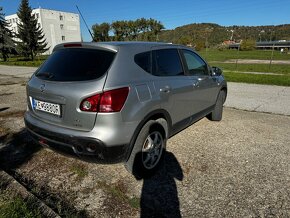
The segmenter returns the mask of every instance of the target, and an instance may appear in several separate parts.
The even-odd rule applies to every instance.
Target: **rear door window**
[[[154,50],[153,53],[153,70],[152,74],[156,76],[173,76],[184,75],[183,68],[180,59],[179,53],[177,49],[163,49],[159,50]]]
[[[106,73],[114,59],[115,53],[113,52],[101,50],[81,48],[69,48],[67,49],[62,49],[55,51],[39,69],[36,73],[36,76],[40,78],[45,80],[56,81],[80,81],[93,80],[98,78],[102,76]]]

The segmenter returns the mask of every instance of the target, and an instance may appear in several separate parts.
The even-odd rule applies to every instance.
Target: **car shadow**
[[[143,180],[143,184],[140,203],[141,211],[141,217],[174,217],[176,218],[181,217],[180,209],[180,205],[179,201],[177,188],[175,179],[182,181],[183,179],[183,173],[180,165],[175,156],[170,152],[165,152],[164,157],[158,169],[154,175],[149,178]]]
[[[27,162],[33,155],[33,154],[41,149],[41,146],[38,145],[32,141],[27,132],[24,128],[22,130],[16,133],[12,134],[7,134],[3,136],[0,137],[0,169],[7,171],[7,172],[12,171]]]

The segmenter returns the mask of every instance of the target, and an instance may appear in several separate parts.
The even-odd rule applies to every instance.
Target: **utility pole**
[[[271,67],[273,58],[274,50],[274,45],[275,45],[273,42],[272,48],[271,57],[269,65],[269,70],[271,70]]]
[[[235,65],[235,71],[237,71],[238,64],[239,54],[240,48],[242,41],[241,39],[239,46],[238,47],[237,53],[237,57]]]

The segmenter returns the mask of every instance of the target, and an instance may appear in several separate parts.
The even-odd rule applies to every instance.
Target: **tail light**
[[[95,112],[119,112],[123,107],[128,95],[129,91],[129,87],[125,87],[123,88],[107,91],[103,93],[88,97],[81,102],[80,108],[82,111]]]
[[[68,43],[63,45],[65,47],[82,47],[82,44],[80,43]]]

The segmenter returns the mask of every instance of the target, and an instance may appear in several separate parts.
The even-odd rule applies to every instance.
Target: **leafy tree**
[[[10,52],[11,54],[14,49],[15,51],[15,44],[13,38],[13,34],[9,28],[9,24],[8,23],[4,18],[4,13],[1,12],[3,10],[1,6],[0,8],[0,48],[2,55],[4,61],[7,61],[8,55]]]
[[[150,28],[154,35],[157,42],[159,40],[158,35],[161,31],[161,30],[165,28],[161,22],[153,19],[151,17],[149,21],[148,20],[150,27]]]
[[[256,41],[252,39],[245,39],[247,40],[242,40],[240,47],[240,50],[245,51],[255,50],[256,46]]]
[[[183,36],[178,40],[177,44],[178,42],[178,44],[187,45],[192,43],[192,40],[190,36],[186,35],[187,36]]]
[[[121,41],[123,40],[124,32],[124,22],[122,21],[116,21],[112,23],[111,26],[112,29],[114,33],[114,40],[117,41]]]
[[[16,35],[20,40],[17,44],[19,50],[21,54],[28,58],[31,57],[32,61],[34,58],[37,54],[38,53],[42,53],[48,50],[46,40],[45,40],[43,32],[39,25],[38,27],[37,24],[37,18],[32,14],[32,10],[29,4],[28,0],[21,0],[21,3],[19,7],[18,12],[17,14],[20,20],[18,24],[18,32]]]
[[[151,18],[150,19],[140,18],[141,19],[133,20],[126,20],[116,21],[111,24],[111,28],[114,34],[114,40],[118,41],[129,40],[141,40],[154,41],[158,41],[158,35],[164,27],[160,21],[155,20]],[[94,30],[94,25],[93,28]]]
[[[205,48],[205,42],[201,40],[199,40],[194,43],[194,47],[196,51],[200,51]]]
[[[110,37],[109,39],[109,32],[111,27],[109,23],[105,23],[105,22],[101,24],[96,24],[92,26],[94,41],[109,41]]]

